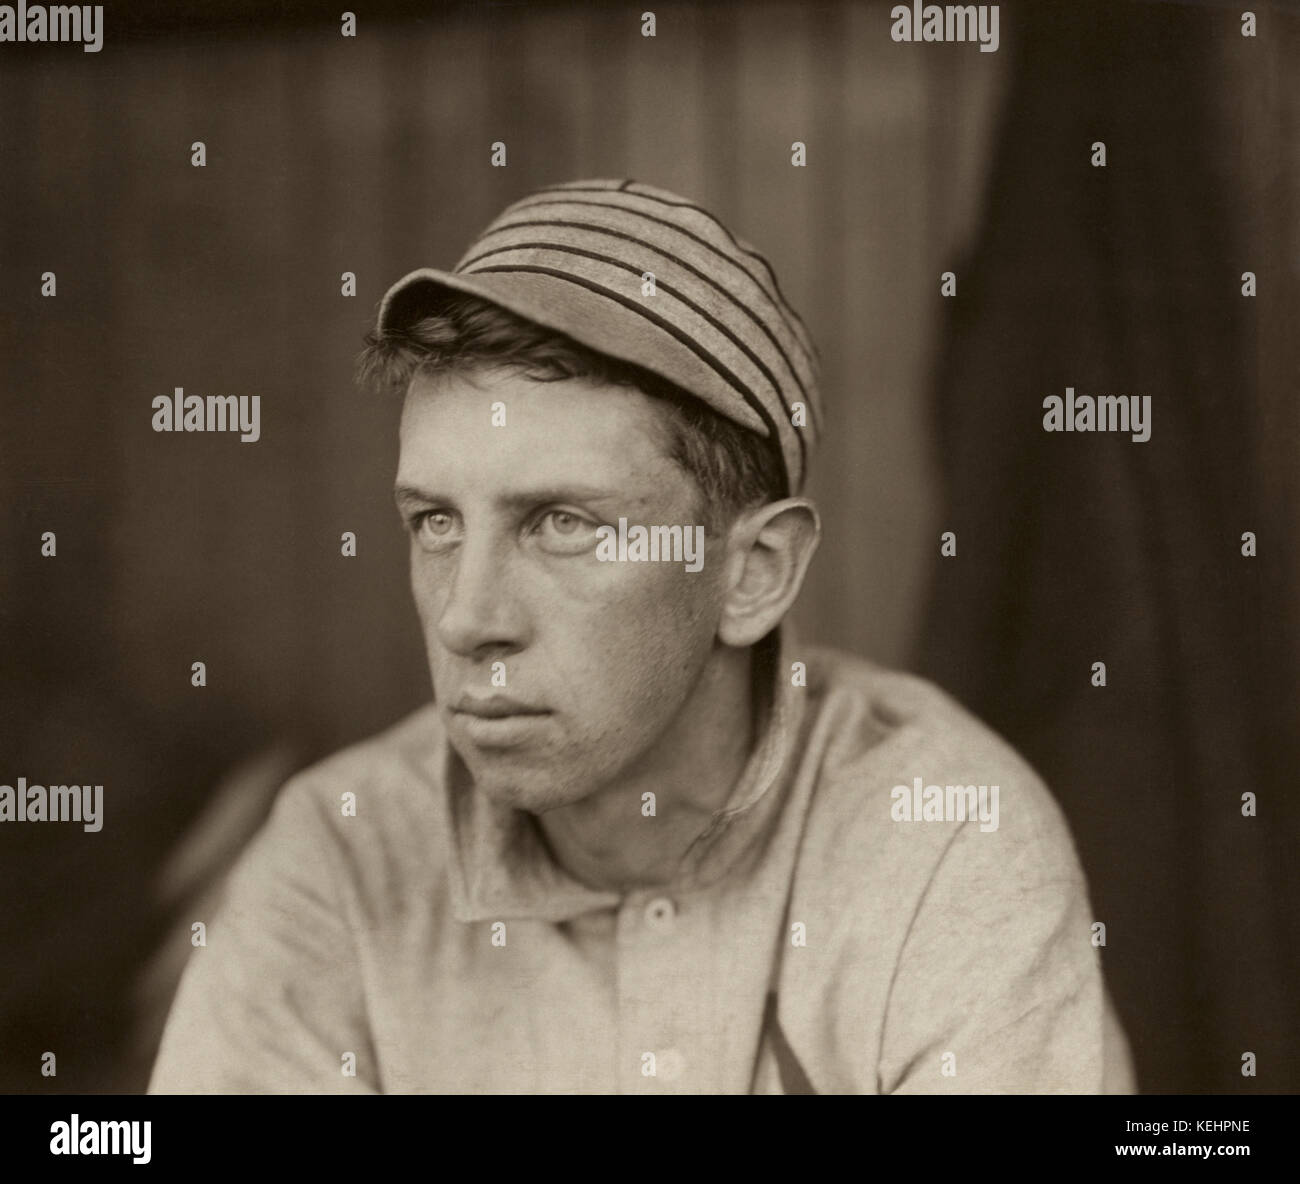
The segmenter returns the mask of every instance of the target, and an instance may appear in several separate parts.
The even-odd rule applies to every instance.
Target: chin
[[[543,774],[538,770],[512,767],[497,761],[466,760],[473,778],[475,789],[500,805],[539,814],[580,801],[594,792],[593,787],[577,784],[569,778],[561,779]]]

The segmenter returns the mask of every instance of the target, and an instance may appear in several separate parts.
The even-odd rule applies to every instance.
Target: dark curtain
[[[1069,816],[1090,879],[1095,917],[1107,925],[1103,964],[1132,1043],[1143,1091],[1294,1092],[1300,1085],[1297,1039],[1297,702],[1297,593],[1300,257],[1295,222],[1300,153],[1295,114],[1300,38],[1294,13],[1257,5],[1258,37],[1243,37],[1239,6],[1020,5],[1021,38],[979,239],[960,275],[935,388],[935,423],[947,501],[941,529],[957,532],[957,556],[935,558],[922,665],[1021,748],[1046,778]],[[1151,395],[1152,436],[1142,444],[1121,433],[1047,433],[1042,400],[1070,386],[1080,395]],[[1257,1077],[1242,1076],[1243,1054],[1257,1054]],[[1245,271],[1256,273],[1258,296],[1242,296]],[[1092,166],[1094,142],[1106,143],[1106,167]],[[1257,817],[1242,816],[1246,792],[1257,794]],[[1257,536],[1257,556],[1242,555],[1245,531]],[[1105,662],[1106,686],[1093,686],[1094,662]]]

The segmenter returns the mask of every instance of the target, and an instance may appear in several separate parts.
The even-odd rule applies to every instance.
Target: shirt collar
[[[442,785],[448,797],[451,839],[453,909],[458,919],[467,922],[528,918],[561,922],[593,910],[615,907],[622,898],[618,891],[590,888],[554,862],[531,815],[497,803],[475,790],[469,772],[444,735],[441,744]],[[760,696],[755,742],[746,765],[727,799],[683,857],[677,874],[664,892],[683,892],[708,886],[754,859],[763,845],[758,841],[777,815],[789,777],[782,777],[792,759],[804,707],[804,692],[794,686],[791,676],[792,627],[785,622],[754,648],[754,682]]]

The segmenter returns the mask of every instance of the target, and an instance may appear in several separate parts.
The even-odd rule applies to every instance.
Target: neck
[[[668,883],[684,855],[723,804],[743,772],[755,740],[752,652],[718,645],[692,693],[657,747],[654,758],[619,781],[576,803],[537,815],[536,822],[557,862],[580,881],[593,888],[622,890]],[[646,794],[653,794],[654,814],[649,815]]]

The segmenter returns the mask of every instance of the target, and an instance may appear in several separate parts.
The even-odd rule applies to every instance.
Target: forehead
[[[513,372],[480,371],[433,376],[417,375],[408,389],[401,418],[399,477],[469,483],[526,478],[530,483],[581,479],[616,484],[684,476],[667,456],[667,431],[653,399],[634,389],[571,379],[541,382]]]

